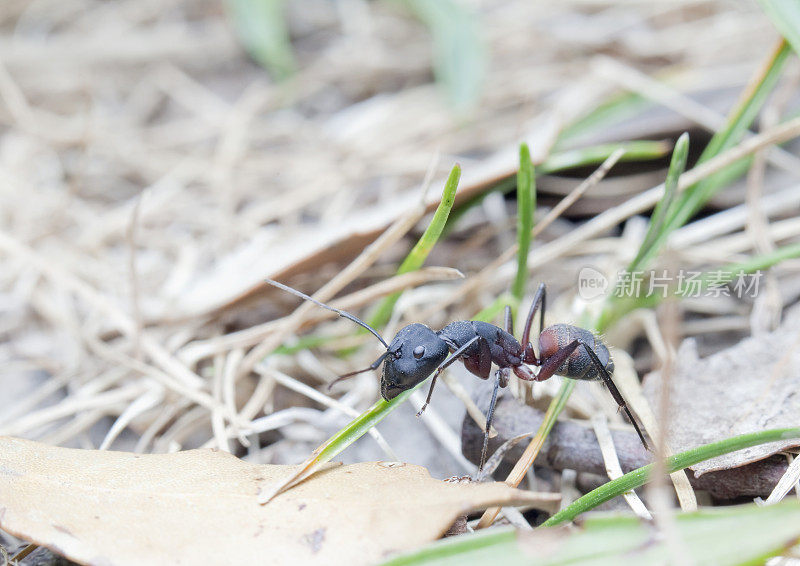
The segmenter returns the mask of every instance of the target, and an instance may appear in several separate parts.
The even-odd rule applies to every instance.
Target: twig
[[[220,410],[213,410],[211,416],[211,425],[213,437],[213,441],[218,449],[231,453],[231,449],[228,441],[229,437],[226,433],[224,420]],[[212,397],[221,405],[223,405],[223,382],[225,370],[225,358],[221,353],[214,356],[212,383]]]
[[[103,450],[108,449],[113,442],[122,431],[137,417],[161,403],[164,398],[164,388],[158,384],[153,384],[153,386],[143,393],[129,405],[125,409],[120,416],[116,419],[104,438],[98,449]]]
[[[667,471],[666,457],[671,456],[668,441],[668,433],[671,429],[670,422],[670,383],[674,366],[675,350],[678,339],[678,306],[675,300],[668,300],[659,308],[663,316],[663,341],[666,346],[665,355],[659,371],[660,381],[660,393],[657,411],[658,434],[655,438],[655,450],[652,476],[652,480],[646,488],[649,500],[655,512],[656,525],[664,536],[666,549],[672,563],[691,565],[690,553],[678,531],[674,506],[668,492],[666,479]],[[687,477],[685,474],[673,478],[681,506],[685,510],[697,510],[697,503]],[[680,489],[682,481],[686,490]]]
[[[539,466],[555,470],[569,469],[602,476],[606,475],[605,463],[595,434],[591,428],[575,421],[558,421],[535,464]],[[743,497],[767,496],[785,474],[788,466],[784,458],[775,456],[761,461],[730,469],[706,473],[696,478],[690,471],[687,475],[695,489],[706,490],[714,497],[721,500],[732,500]],[[543,419],[543,412],[520,403],[510,396],[501,396],[498,401],[494,421],[499,435],[490,441],[489,451],[493,452],[509,439],[519,436],[525,436],[538,429]],[[644,450],[635,432],[629,427],[611,427],[611,433],[622,470],[626,473],[650,463],[652,455]],[[483,441],[483,431],[468,417],[462,425],[463,453],[473,463],[479,462]],[[511,465],[519,459],[523,450],[518,444],[506,452],[506,464]]]

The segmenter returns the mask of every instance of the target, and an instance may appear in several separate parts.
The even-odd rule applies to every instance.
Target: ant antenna
[[[271,285],[279,288],[301,298],[311,302],[321,307],[336,313],[340,316],[358,324],[374,335],[388,350],[389,346],[376,330],[355,316],[345,311],[332,307],[317,300],[297,290],[276,281],[266,278],[265,282]]]
[[[363,369],[354,371],[344,374],[340,376],[336,379],[328,384],[328,391],[337,383],[343,380],[347,379],[356,375],[377,369],[388,355],[391,353],[388,350],[380,356],[368,367]]]

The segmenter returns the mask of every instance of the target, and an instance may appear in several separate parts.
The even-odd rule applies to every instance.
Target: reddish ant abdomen
[[[609,375],[613,375],[614,369],[614,364],[607,347],[600,339],[589,330],[572,325],[560,323],[548,327],[543,330],[539,337],[540,359],[548,359],[575,340],[587,344],[595,353]],[[583,348],[577,348],[572,352],[564,363],[556,370],[556,374],[579,380],[600,380],[602,377]]]

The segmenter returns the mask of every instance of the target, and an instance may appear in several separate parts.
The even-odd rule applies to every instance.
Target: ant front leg
[[[509,369],[507,368],[501,368],[495,371],[495,383],[493,388],[492,397],[486,419],[486,423],[484,439],[480,462],[479,468],[479,472],[482,471],[486,460],[489,436],[497,399],[499,387],[507,385]]]
[[[450,365],[461,357],[468,348],[480,338],[479,336],[475,336],[453,352],[450,357],[440,364],[433,375],[431,385],[426,400],[419,411],[416,414],[417,417],[421,416],[430,402],[435,385],[439,374]]]

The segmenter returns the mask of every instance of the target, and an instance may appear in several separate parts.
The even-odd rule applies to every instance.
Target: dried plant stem
[[[600,446],[609,479],[617,479],[623,475],[622,469],[619,461],[608,424],[604,416],[598,414],[590,420],[592,420],[592,424]],[[636,493],[632,490],[622,494],[626,501],[636,515],[646,520],[651,520],[652,516]]]
[[[443,281],[463,278],[463,274],[457,270],[452,268],[431,266],[422,268],[416,271],[393,276],[360,290],[332,301],[331,305],[344,310],[352,311],[364,305],[370,304],[379,298],[399,291],[435,281]],[[178,353],[180,359],[190,366],[207,357],[236,348],[246,348],[258,343],[286,323],[286,317],[205,340],[198,340],[186,345]],[[325,320],[336,318],[335,314],[322,309],[317,309],[308,313],[299,329]]]
[[[602,76],[628,89],[676,111],[711,132],[721,131],[726,125],[727,121],[726,117],[665,84],[644,74],[633,67],[606,56],[598,56],[597,67]],[[784,149],[777,147],[770,151],[768,160],[774,165],[790,173],[796,174],[800,173],[800,159]],[[767,57],[768,62],[773,61],[776,52],[785,47],[782,40],[777,42],[775,48]],[[763,69],[756,74],[756,82],[763,74]],[[752,137],[752,131],[747,134]]]
[[[599,183],[624,154],[624,150],[617,150],[604,161],[597,170],[568,194],[535,225],[531,232],[531,240],[535,239],[542,232],[568,208],[573,204],[590,189]],[[494,260],[461,285],[458,290],[447,302],[448,305],[464,296],[469,294],[482,287],[488,278],[495,275],[499,267],[513,259],[517,253],[519,248],[517,242]],[[533,250],[528,257],[529,262],[537,251]],[[438,309],[444,305],[437,305]]]
[[[401,239],[425,214],[425,209],[421,204],[417,204],[408,211],[391,226],[376,240],[371,244],[353,261],[313,295],[316,300],[323,302],[330,300],[333,296],[372,265],[386,249]],[[296,309],[294,313],[282,321],[278,328],[261,343],[250,351],[244,358],[237,371],[237,378],[249,373],[257,363],[281,344],[287,335],[295,331],[309,313],[317,307],[311,303],[305,301]]]
[[[794,488],[800,498],[800,487],[797,486],[800,479],[800,457],[787,455],[790,460],[790,463],[785,473],[765,502],[767,504],[774,504],[780,501]]]

